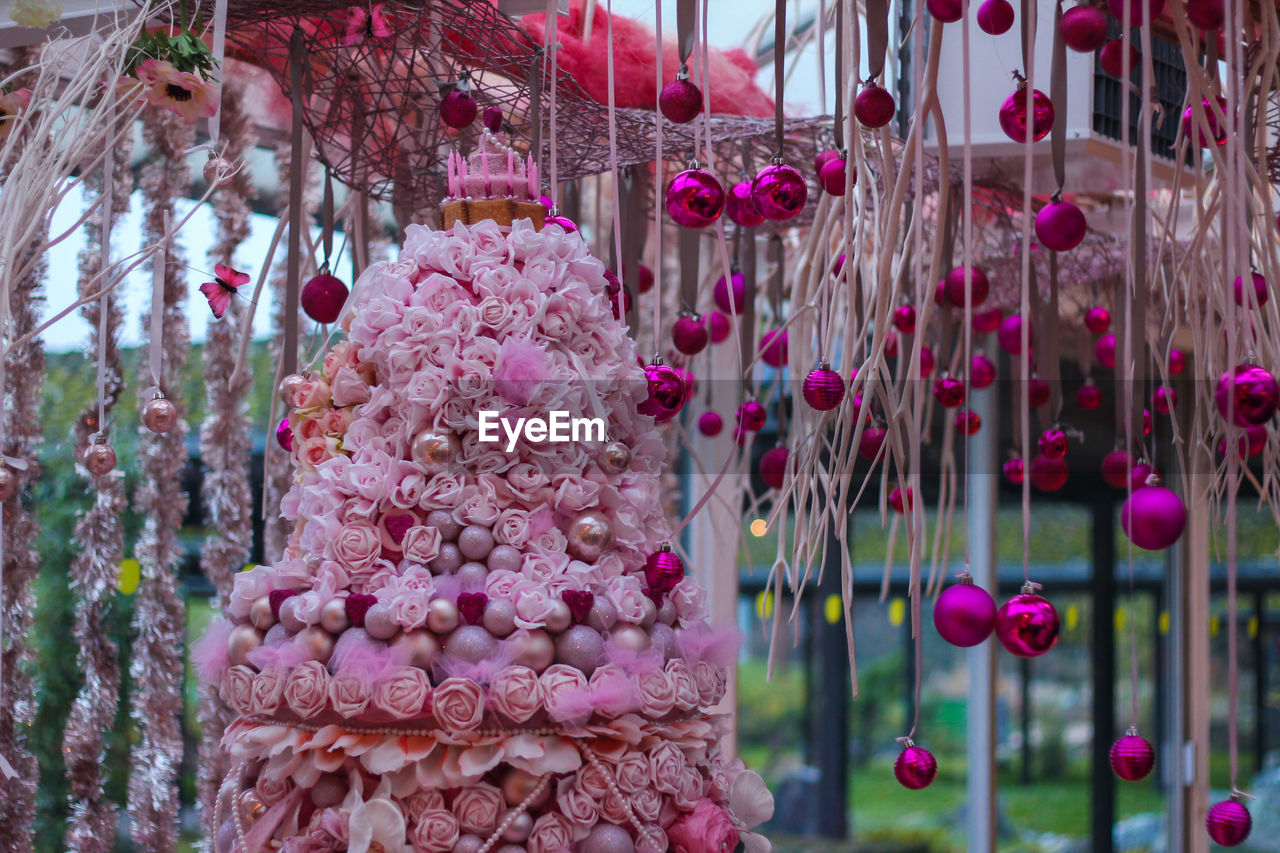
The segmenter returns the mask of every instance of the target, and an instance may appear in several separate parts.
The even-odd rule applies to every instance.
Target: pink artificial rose
[[[479,322],[484,326],[493,331],[504,331],[514,317],[514,312],[509,303],[499,296],[490,296],[485,298],[479,303],[477,313]]]
[[[693,675],[685,661],[675,658],[668,662],[666,669],[667,674],[671,681],[675,692],[675,708],[686,712],[695,709],[698,705],[699,695]]]
[[[629,794],[633,794],[648,787],[650,783],[650,762],[643,753],[632,750],[625,753],[614,768],[616,784],[620,791]]]
[[[656,822],[659,818],[663,801],[662,795],[652,788],[642,788],[631,795],[629,802],[637,818],[646,823]]]
[[[393,668],[379,683],[374,693],[372,703],[375,708],[388,714],[398,720],[409,719],[422,714],[431,694],[431,687],[425,672],[417,667],[402,666]]]
[[[426,484],[426,475],[416,470],[410,470],[402,476],[388,495],[388,499],[393,506],[402,509],[412,509],[419,506]]]
[[[425,624],[429,608],[429,593],[421,590],[402,590],[392,598],[389,606],[390,616],[402,629],[406,631],[421,627]]]
[[[672,589],[669,594],[671,600],[675,606],[678,618],[682,624],[688,624],[701,623],[708,618],[707,594],[705,589],[690,578],[686,578]]]
[[[382,546],[381,537],[376,527],[367,523],[352,523],[344,526],[332,546],[334,556],[350,570],[356,571],[370,569],[381,554]]]
[[[370,388],[355,368],[344,366],[338,370],[334,378],[331,393],[334,406],[339,407],[357,405],[367,402],[370,397]]]
[[[476,262],[494,266],[505,265],[510,261],[512,253],[508,245],[507,236],[501,231],[501,227],[493,220],[484,220],[471,227],[471,239]]]
[[[254,713],[252,704],[253,684],[255,676],[254,670],[250,667],[245,665],[236,665],[228,669],[224,675],[221,693],[223,699],[232,709],[243,715]]]
[[[598,820],[599,812],[596,800],[574,782],[573,777],[564,777],[558,782],[556,801],[560,811],[567,819],[579,829],[592,827]]]
[[[301,465],[309,469],[314,469],[332,457],[326,436],[319,436],[305,441],[298,449],[298,458]]]
[[[329,675],[324,665],[317,661],[309,660],[294,668],[285,682],[284,699],[291,710],[300,718],[307,719],[316,716],[325,710],[327,704]]]
[[[323,422],[323,430],[326,436],[344,436],[347,429],[355,417],[354,412],[349,407],[326,411]]]
[[[636,624],[640,623],[645,617],[645,605],[649,600],[643,591],[639,579],[633,575],[624,575],[610,579],[608,583],[608,598],[614,606],[621,621]]]
[[[415,851],[423,851],[427,853],[450,853],[459,838],[459,823],[452,813],[443,809],[424,812],[417,820],[410,833],[410,840]]]
[[[573,840],[572,828],[566,817],[554,812],[546,812],[534,821],[530,835],[526,843],[528,853],[561,853],[569,848]]]
[[[322,438],[325,432],[323,421],[324,413],[331,411],[327,409],[319,409],[308,415],[294,415],[292,430],[294,440],[300,443],[317,438]]]
[[[610,718],[615,718],[626,714],[636,706],[636,692],[634,683],[626,671],[617,664],[609,663],[596,668],[590,679],[593,706],[600,715]]]
[[[679,789],[673,797],[675,804],[683,811],[692,811],[699,800],[705,797],[708,793],[707,784],[700,772],[691,767],[686,767],[679,784]]]
[[[442,472],[433,476],[428,482],[420,504],[423,509],[447,509],[452,510],[461,501],[464,484],[458,476],[448,472]]]
[[[274,805],[288,795],[293,786],[287,778],[282,778],[268,772],[264,767],[264,772],[256,779],[254,787],[262,801],[268,806]]]
[[[464,491],[462,499],[454,513],[462,522],[490,527],[498,520],[500,513],[496,497],[478,486],[468,486]]]
[[[310,409],[328,405],[331,398],[330,386],[321,378],[314,377],[305,380],[298,386],[294,398],[294,407],[298,409]]]
[[[535,582],[521,581],[512,592],[516,607],[516,626],[529,629],[542,627],[557,608],[557,602],[552,599],[543,585]]]
[[[601,763],[583,765],[577,772],[577,785],[595,799],[601,799],[609,792],[610,771]]]
[[[589,691],[587,679],[579,668],[556,663],[543,672],[539,678],[540,687],[545,705],[552,719],[562,722],[582,722],[590,713]]]
[[[533,503],[536,494],[550,482],[547,476],[539,467],[527,462],[519,462],[509,469],[506,476],[507,483],[514,496],[527,503]]]
[[[411,822],[419,821],[422,815],[428,812],[447,808],[443,795],[440,791],[432,790],[417,790],[412,794],[402,799],[401,804],[402,811]]]
[[[707,798],[698,802],[692,812],[682,816],[666,830],[673,853],[732,853],[739,843],[739,833],[726,811]]]
[[[498,543],[511,545],[521,549],[528,541],[531,530],[528,511],[513,507],[503,510],[500,514],[493,529],[494,537]]]
[[[636,678],[637,695],[641,712],[645,717],[658,718],[668,715],[674,709],[676,698],[676,690],[671,678],[662,669],[640,673]]]
[[[650,765],[650,779],[654,787],[661,793],[674,794],[678,791],[679,782],[686,765],[685,757],[681,749],[671,742],[662,742],[648,753]]]
[[[515,723],[524,723],[540,710],[541,694],[538,675],[530,668],[523,666],[508,666],[495,674],[489,686],[488,702],[499,714]]]
[[[476,682],[460,678],[447,678],[435,689],[432,702],[434,715],[441,728],[453,733],[468,732],[478,727],[483,717],[484,709],[484,695],[481,687]]]
[[[277,669],[271,668],[260,672],[255,676],[252,688],[251,703],[254,714],[265,715],[271,715],[278,709],[283,694],[284,684]]]
[[[519,584],[524,580],[521,574],[508,570],[496,570],[490,572],[486,578],[485,592],[492,599],[512,599]]]
[[[405,559],[425,566],[438,555],[441,542],[441,535],[438,528],[419,525],[410,528],[406,533],[401,545]]]
[[[503,798],[499,789],[491,784],[482,783],[463,788],[456,794],[453,804],[453,811],[462,830],[486,836],[493,831],[497,824],[499,814],[503,807]]]
[[[699,699],[699,707],[708,708],[716,704],[719,700],[721,693],[716,671],[718,667],[707,661],[700,661],[693,667],[693,676]]]
[[[372,691],[372,683],[367,673],[354,667],[331,677],[328,687],[329,700],[336,713],[348,718],[355,718],[364,713],[370,702]]]
[[[631,797],[625,798],[614,792],[610,792],[599,803],[600,818],[606,822],[622,826],[627,826],[632,818],[632,813],[629,805]]]

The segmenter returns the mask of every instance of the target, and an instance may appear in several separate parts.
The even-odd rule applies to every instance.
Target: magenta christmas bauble
[[[1150,485],[1132,493],[1121,508],[1121,527],[1134,544],[1146,550],[1163,550],[1175,544],[1182,534],[1186,523],[1186,509],[1181,498],[1171,490],[1159,485]]]
[[[763,428],[767,421],[767,409],[759,402],[752,399],[741,404],[737,412],[736,418],[741,428],[748,432],[757,432]]]
[[[964,267],[957,267],[948,272],[945,278],[945,295],[948,301],[958,308],[965,307],[966,289],[966,276]],[[986,299],[989,293],[989,281],[984,271],[977,267],[971,267],[969,290],[971,297],[971,305],[975,307],[982,304]]]
[[[1125,15],[1125,6],[1128,5],[1129,21],[1132,27],[1142,27],[1148,20],[1158,18],[1163,10],[1166,0],[1112,0],[1108,0],[1108,5],[1115,19],[1119,20]]]
[[[758,470],[763,481],[771,488],[778,489],[782,488],[788,456],[788,450],[784,447],[774,447],[765,452],[760,459]]]
[[[1275,413],[1280,396],[1280,388],[1272,374],[1257,365],[1240,364],[1220,378],[1215,393],[1215,401],[1220,414],[1226,419],[1230,408],[1230,419],[1238,426],[1260,425],[1270,419]]]
[[[942,375],[935,380],[932,391],[935,400],[944,408],[956,408],[962,405],[965,399],[965,388],[962,381],[953,377]]]
[[[1042,491],[1049,492],[1059,491],[1066,483],[1069,475],[1069,469],[1065,460],[1061,458],[1054,458],[1039,454],[1032,461],[1030,468],[1030,477],[1033,486]]]
[[[997,340],[1002,349],[1012,355],[1021,355],[1023,346],[1022,337],[1023,320],[1020,315],[1016,314],[1003,318],[997,331]],[[1032,330],[1028,327],[1028,345],[1033,341]]]
[[[1108,369],[1114,369],[1116,362],[1116,339],[1114,334],[1107,333],[1101,336],[1095,343],[1095,357],[1101,367]]]
[[[1155,389],[1152,396],[1153,399],[1152,406],[1156,412],[1165,415],[1169,415],[1176,403],[1176,391],[1168,386],[1162,385]]]
[[[819,151],[814,158],[814,170],[815,174],[819,174],[823,166],[829,161],[834,158],[839,157],[841,152],[837,149],[832,148]]]
[[[1108,37],[1108,21],[1106,13],[1098,7],[1089,5],[1077,5],[1064,12],[1059,24],[1065,45],[1075,51],[1085,53],[1093,52],[1104,45]]]
[[[338,317],[349,295],[348,287],[339,279],[327,273],[322,273],[308,280],[303,286],[300,299],[302,310],[315,322],[325,324],[334,322]]]
[[[725,213],[736,224],[742,227],[753,227],[762,223],[765,219],[752,193],[752,181],[741,181],[733,185],[727,193],[725,203]]]
[[[674,123],[681,124],[690,122],[700,114],[703,108],[703,95],[701,90],[686,77],[678,77],[664,85],[659,95],[659,108],[663,116]]]
[[[974,312],[972,319],[972,327],[975,332],[981,334],[986,334],[997,330],[1004,317],[1003,309],[998,308],[994,308],[989,310],[980,312]]]
[[[1225,19],[1225,0],[1187,0],[1185,7],[1186,19],[1196,28],[1205,31],[1211,31],[1222,27]]]
[[[1008,482],[1014,485],[1022,485],[1025,476],[1024,465],[1022,458],[1013,457],[1005,461],[1002,466],[1002,471],[1003,475]]]
[[[895,333],[890,331],[886,334],[885,338],[884,355],[888,358],[896,358],[899,351],[898,338]]]
[[[686,368],[677,366],[673,368],[680,377],[684,385],[685,390],[684,397],[684,403],[688,403],[692,399],[696,389],[696,378],[692,372]]]
[[[708,437],[713,437],[718,435],[723,429],[723,420],[719,414],[713,411],[706,411],[699,417],[698,428],[701,434]]]
[[[1107,42],[1101,49],[1098,56],[1099,63],[1105,72],[1113,77],[1119,78],[1123,77],[1123,69],[1125,44],[1122,39],[1117,38]],[[1130,77],[1139,67],[1140,55],[1136,47],[1130,44],[1128,49]]]
[[[703,316],[703,321],[707,328],[712,343],[720,343],[727,339],[731,332],[731,326],[727,317],[718,311],[712,310]]]
[[[819,183],[828,194],[836,196],[844,196],[846,191],[846,182],[849,177],[847,160],[843,157],[837,157],[829,160],[821,167],[818,173]],[[851,182],[854,186],[857,182],[857,173],[856,169],[852,171]]]
[[[1083,409],[1087,411],[1095,410],[1101,405],[1102,399],[1101,391],[1094,385],[1089,383],[1082,386],[1076,393],[1077,404]]]
[[[906,511],[912,508],[913,504],[913,491],[909,487],[905,493],[905,499],[903,491],[899,488],[895,487],[890,493],[888,497],[888,504],[893,511],[900,515],[905,514]]]
[[[1138,781],[1147,777],[1153,769],[1155,757],[1154,750],[1150,742],[1138,734],[1136,728],[1130,728],[1126,734],[1114,741],[1109,753],[1109,763],[1115,774],[1124,781]]]
[[[959,0],[926,0],[926,8],[933,17],[943,23],[953,23],[959,21],[963,14],[963,3]]]
[[[672,335],[674,345],[677,350],[687,355],[696,355],[705,349],[709,341],[709,334],[706,326],[699,317],[693,316],[679,317],[673,326]]]
[[[1045,405],[1050,401],[1050,387],[1048,383],[1033,374],[1028,381],[1027,389],[1028,403],[1033,408]]]
[[[997,609],[994,601],[987,591],[975,585],[966,577],[962,577],[961,582],[951,585],[939,595],[934,605],[933,620],[939,635],[947,642],[958,647],[972,647],[986,640],[995,628]]]
[[[689,228],[705,228],[720,218],[720,211],[724,210],[724,189],[714,175],[702,169],[687,169],[671,179],[666,196],[667,213],[677,224]]]
[[[973,356],[971,362],[970,385],[975,389],[985,389],[995,382],[996,375],[996,369],[994,364],[980,351]]]
[[[1015,13],[1012,5],[1006,0],[984,0],[977,10],[976,18],[979,28],[989,35],[1001,35],[1011,29],[1015,20]]]
[[[854,109],[854,114],[859,123],[865,127],[874,129],[886,126],[893,118],[896,108],[895,100],[887,90],[872,83],[865,86],[855,98]]]
[[[814,409],[820,411],[829,411],[837,407],[843,399],[845,388],[840,374],[831,369],[827,363],[823,362],[806,376],[802,389],[804,400]]]
[[[1185,368],[1185,355],[1179,348],[1171,348],[1169,352],[1167,363],[1168,370],[1171,375],[1177,375],[1182,373]]]
[[[1029,132],[1032,141],[1038,141],[1044,138],[1051,130],[1054,120],[1054,107],[1049,97],[1039,90],[1032,90],[1028,106],[1028,89],[1020,88],[1009,95],[1000,107],[998,117],[1001,128],[1008,137],[1017,143],[1026,143]]]
[[[1129,487],[1131,491],[1136,492],[1158,483],[1159,473],[1153,466],[1146,463],[1137,463],[1130,469],[1129,480]],[[1153,481],[1153,477],[1158,478]]]
[[[147,402],[143,408],[141,418],[144,426],[153,433],[161,434],[168,433],[177,426],[179,415],[176,405],[163,397],[157,397]]]
[[[548,225],[558,225],[566,233],[574,233],[579,231],[578,225],[569,218],[558,214],[548,214],[545,218],[544,222]]]
[[[645,565],[645,579],[649,588],[664,592],[670,591],[683,579],[685,572],[684,566],[679,556],[672,551],[665,545],[662,549],[649,555]]]
[[[1209,835],[1215,843],[1228,847],[1237,846],[1249,838],[1252,827],[1252,818],[1246,806],[1236,798],[1215,803],[1208,811],[1206,817],[1206,828]]]
[[[965,412],[957,412],[955,416],[954,423],[957,430],[965,435],[971,436],[976,434],[980,431],[981,425],[981,417],[976,412],[970,411]]]
[[[637,264],[636,287],[637,291],[642,294],[650,291],[655,283],[654,274],[652,270],[643,264]]]
[[[1269,291],[1266,279],[1260,274],[1256,272],[1251,272],[1253,299],[1259,307],[1265,305],[1269,298]],[[1235,304],[1241,306],[1249,305],[1249,300],[1244,290],[1242,277],[1236,277],[1233,284],[1233,293]]]
[[[999,610],[996,617],[995,631],[1000,642],[1011,653],[1020,657],[1038,657],[1052,648],[1058,639],[1060,627],[1059,617],[1056,610],[1048,600],[1024,587],[1024,591],[1008,600]]]
[[[874,461],[882,448],[887,432],[879,427],[869,426],[864,430],[859,442],[858,453],[861,458],[868,461]]]
[[[1208,99],[1203,99],[1201,107],[1207,129],[1197,121],[1194,106],[1188,106],[1182,115],[1182,134],[1190,139],[1194,130],[1196,143],[1201,148],[1224,145],[1227,139],[1226,129],[1212,108]],[[1226,99],[1219,96],[1216,100],[1224,118],[1229,121],[1231,114],[1227,109]]]
[[[1242,459],[1259,454],[1265,449],[1268,438],[1267,428],[1262,425],[1252,425],[1244,428],[1237,442],[1238,458]],[[1226,443],[1225,439],[1219,442],[1218,450],[1219,454],[1225,456],[1226,452]]]
[[[727,315],[732,314],[741,315],[745,310],[745,277],[737,270],[731,272],[730,281],[727,283],[723,275],[718,278],[713,288],[713,300],[720,311]],[[732,296],[732,304],[729,302]]]
[[[284,416],[279,422],[275,431],[275,437],[279,446],[288,453],[292,450],[292,431],[289,418]]]
[[[800,212],[806,203],[808,192],[807,184],[800,172],[791,166],[779,163],[774,163],[760,170],[752,182],[752,194],[762,214],[768,219],[776,221],[790,220]]]
[[[1052,251],[1061,252],[1069,251],[1080,245],[1086,235],[1087,225],[1083,212],[1074,204],[1068,201],[1052,201],[1040,210],[1035,219],[1035,234],[1041,244]]]
[[[1105,455],[1101,464],[1101,474],[1103,481],[1114,488],[1123,489],[1128,487],[1133,466],[1133,456],[1126,451],[1117,449]]]
[[[1069,444],[1067,435],[1062,430],[1055,428],[1050,428],[1042,433],[1038,440],[1038,448],[1041,454],[1053,459],[1060,459],[1065,457]]]
[[[683,379],[675,369],[662,363],[645,365],[644,370],[648,385],[648,398],[637,407],[640,413],[653,417],[656,423],[664,423],[674,418],[684,404],[686,391]]]
[[[922,345],[920,351],[920,378],[925,378],[932,374],[935,367],[935,358],[930,347],[926,345]]]
[[[895,761],[894,774],[900,784],[911,790],[923,789],[933,782],[937,772],[937,763],[935,757],[927,750],[908,742]]]
[[[462,129],[472,124],[477,116],[479,110],[476,102],[470,92],[455,88],[449,92],[442,98],[439,108],[440,119],[446,125],[455,129]]]
[[[761,361],[771,367],[778,368],[784,366],[788,363],[788,339],[786,330],[769,330],[762,335],[760,346]]]
[[[1100,306],[1096,306],[1087,310],[1084,320],[1085,326],[1092,334],[1099,335],[1103,334],[1108,331],[1111,323],[1111,313],[1105,308]]]
[[[892,317],[892,322],[895,328],[900,332],[904,334],[910,334],[914,332],[916,328],[916,309],[910,304],[900,306],[894,310]]]

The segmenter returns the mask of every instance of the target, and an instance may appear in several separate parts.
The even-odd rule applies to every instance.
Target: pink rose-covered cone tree
[[[647,578],[646,563],[665,541],[658,482],[665,450],[651,418],[637,413],[648,392],[632,341],[611,311],[604,268],[576,234],[516,217],[508,228],[491,219],[441,232],[410,225],[399,260],[371,265],[357,283],[341,323],[347,334],[312,372],[289,386],[294,484],[281,509],[296,525],[276,562],[240,573],[224,613],[197,650],[202,670],[237,716],[223,737],[233,768],[220,797],[218,851],[391,851],[539,853],[558,851],[732,851],[740,841],[751,851],[768,851],[768,841],[748,830],[769,817],[773,803],[760,778],[720,753],[725,720],[707,713],[723,696],[736,637],[707,625],[706,592],[688,577]],[[511,419],[549,416],[552,411],[605,419],[608,439],[555,442],[479,440],[481,411]],[[521,163],[496,158],[469,166],[514,193]]]

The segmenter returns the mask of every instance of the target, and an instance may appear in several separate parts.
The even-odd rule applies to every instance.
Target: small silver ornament
[[[603,513],[596,511],[589,511],[583,513],[573,520],[566,532],[568,542],[567,549],[571,555],[587,562],[593,562],[601,556],[612,546],[614,537],[610,522]]]
[[[301,374],[295,373],[286,375],[282,378],[278,386],[278,394],[280,399],[285,406],[290,409],[295,408],[296,394],[306,380]]]

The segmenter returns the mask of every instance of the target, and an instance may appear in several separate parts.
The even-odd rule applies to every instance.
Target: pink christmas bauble
[[[981,417],[976,412],[970,411],[965,412],[957,412],[954,421],[956,429],[965,435],[971,436],[977,434],[981,427]]]
[[[897,335],[893,332],[887,332],[885,338],[884,355],[888,358],[896,358],[899,352],[898,339]]]
[[[1067,435],[1061,430],[1056,428],[1051,428],[1044,431],[1038,440],[1038,448],[1041,454],[1052,459],[1060,459],[1065,457],[1069,444]]]
[[[974,313],[972,319],[972,327],[974,331],[980,334],[986,334],[997,330],[1004,317],[1003,309],[997,308],[986,311]]]
[[[900,488],[894,488],[890,493],[888,497],[888,503],[891,509],[897,514],[902,515],[908,510],[913,507],[913,491],[909,487],[906,491],[905,496]]]
[[[1027,393],[1029,405],[1034,408],[1048,404],[1050,397],[1050,387],[1047,382],[1033,375],[1028,381]]]
[[[1280,396],[1280,389],[1275,378],[1266,370],[1256,365],[1240,364],[1220,378],[1215,393],[1215,401],[1220,414],[1227,419],[1230,406],[1232,420],[1238,426],[1260,425],[1270,419],[1275,413]]]
[[[874,461],[880,452],[886,436],[886,431],[877,427],[869,426],[864,431],[859,442],[858,451],[859,456],[868,461]]]
[[[1109,753],[1109,763],[1115,774],[1124,781],[1138,781],[1147,777],[1154,767],[1155,754],[1152,745],[1132,728],[1127,734],[1120,737],[1113,744]]]
[[[1114,450],[1104,456],[1101,465],[1101,475],[1104,482],[1115,488],[1124,489],[1128,486],[1134,461],[1132,455],[1124,450]]]
[[[1252,425],[1244,428],[1237,442],[1238,458],[1242,459],[1259,454],[1265,449],[1268,438],[1267,428],[1262,425]],[[1218,449],[1219,455],[1225,456],[1226,450],[1226,439],[1219,442]]]
[[[1060,23],[1060,28],[1065,45],[1075,51],[1085,53],[1093,52],[1104,45],[1108,37],[1108,22],[1106,14],[1098,7],[1087,5],[1077,5],[1063,13]]]
[[[1133,493],[1146,488],[1153,484],[1152,477],[1159,478],[1159,472],[1151,465],[1144,463],[1138,463],[1131,468],[1129,478],[1129,488]]]
[[[963,5],[961,0],[926,0],[926,8],[933,17],[943,23],[953,23],[959,21],[963,13]]]
[[[1032,461],[1030,468],[1030,477],[1033,486],[1042,491],[1051,492],[1059,490],[1066,484],[1069,474],[1069,467],[1064,459],[1048,457],[1039,453]]]
[[[1031,91],[1030,110],[1028,106],[1028,89],[1021,87],[1006,98],[999,110],[998,118],[1001,128],[1007,136],[1015,142],[1026,143],[1029,129],[1032,141],[1038,141],[1044,138],[1052,128],[1055,114],[1054,106],[1048,96],[1038,90]]]
[[[1100,335],[1104,333],[1109,329],[1111,322],[1111,314],[1106,308],[1099,306],[1095,306],[1087,311],[1084,320],[1086,328],[1092,333],[1096,335]]]
[[[1223,25],[1225,18],[1225,0],[1186,0],[1185,11],[1187,20],[1198,29],[1205,31],[1211,31],[1219,28]]]
[[[709,340],[709,334],[706,325],[697,316],[685,316],[678,319],[673,326],[672,333],[673,342],[676,349],[687,355],[696,355],[707,347]]]
[[[1059,636],[1060,623],[1057,611],[1048,600],[1032,592],[1024,592],[1009,599],[997,612],[995,629],[998,639],[1009,652],[1020,657],[1036,657],[1045,653],[1053,647]]]
[[[719,414],[713,411],[706,411],[699,417],[698,428],[701,434],[708,437],[713,437],[718,435],[723,429],[723,420]]]
[[[820,173],[822,166],[832,159],[840,156],[840,150],[834,149],[826,149],[819,152],[815,155],[814,162],[814,170],[815,174]]]
[[[994,630],[996,618],[996,605],[990,594],[970,581],[962,581],[947,588],[939,596],[934,604],[933,619],[938,634],[950,644],[961,647],[972,647],[986,640]]]
[[[1269,291],[1266,279],[1258,272],[1251,273],[1254,298],[1258,307],[1265,305],[1269,298]],[[1236,277],[1233,284],[1233,293],[1235,304],[1241,306],[1249,305],[1243,286],[1242,277]]]
[[[1182,115],[1182,134],[1190,138],[1194,130],[1196,143],[1202,148],[1224,145],[1227,139],[1226,129],[1211,107],[1209,99],[1203,99],[1201,106],[1207,127],[1200,125],[1196,118],[1194,106],[1188,106]],[[1217,103],[1225,119],[1231,120],[1231,113],[1227,108],[1226,98],[1217,96]]]
[[[886,126],[892,119],[896,110],[896,104],[892,95],[884,88],[872,83],[864,87],[855,98],[854,109],[855,117],[863,127],[875,129]]]
[[[1117,38],[1109,41],[1101,47],[1098,57],[1099,63],[1104,71],[1110,76],[1118,78],[1123,77],[1123,68],[1125,44],[1122,39]],[[1136,47],[1130,44],[1128,49],[1130,77],[1138,69],[1141,57]]]
[[[303,286],[300,300],[303,311],[315,322],[326,324],[334,322],[338,317],[349,295],[348,287],[339,279],[326,273],[321,273],[307,281]]]
[[[734,223],[742,227],[753,227],[762,223],[765,219],[752,193],[752,181],[742,181],[734,184],[728,191],[725,202],[725,212]]]
[[[1218,802],[1209,809],[1206,816],[1206,828],[1209,835],[1215,843],[1228,847],[1238,846],[1249,837],[1252,827],[1252,818],[1246,806],[1235,798]]]
[[[764,168],[757,174],[752,183],[752,194],[762,214],[768,219],[776,221],[785,221],[793,218],[801,211],[807,201],[808,189],[807,184],[799,171],[785,164],[774,163]]]
[[[665,204],[669,216],[679,225],[690,228],[700,228],[707,227],[718,219],[724,207],[726,194],[719,181],[712,175],[704,170],[695,168],[682,171],[673,178],[666,191]]]
[[[966,273],[964,267],[957,267],[948,272],[945,278],[945,295],[948,301],[958,308],[965,307],[966,291]],[[975,307],[982,304],[987,298],[989,291],[989,281],[984,271],[977,267],[971,267],[969,288],[971,305]]]
[[[685,574],[685,569],[681,558],[668,548],[664,548],[649,555],[645,565],[645,579],[649,588],[664,592],[669,591],[679,584]]]
[[[931,348],[926,345],[922,345],[920,351],[920,378],[925,378],[932,374],[935,366],[935,360]]]
[[[761,361],[771,367],[778,368],[784,366],[788,363],[788,339],[786,330],[769,330],[762,335],[760,346]]]
[[[654,274],[652,270],[642,263],[637,265],[636,287],[637,291],[642,294],[650,291],[655,283]]]
[[[681,124],[690,122],[700,114],[703,108],[703,95],[700,89],[687,78],[678,77],[664,85],[659,95],[659,108],[663,116],[674,123]]]
[[[546,216],[544,221],[546,225],[557,225],[566,233],[574,233],[579,231],[578,225],[567,217],[557,214],[550,214]]]
[[[774,447],[765,452],[760,459],[758,470],[763,481],[770,487],[776,489],[781,489],[783,484],[788,456],[788,450],[784,447]]]
[[[686,404],[692,399],[696,389],[696,379],[693,373],[689,370],[683,367],[675,366],[674,369],[681,379],[685,386],[684,401]]]
[[[1040,243],[1052,251],[1061,252],[1069,251],[1077,247],[1083,240],[1087,231],[1087,223],[1083,213],[1073,202],[1061,201],[1052,201],[1040,210],[1035,219],[1035,234]],[[1079,9],[1084,7],[1073,7]]]
[[[1002,349],[1012,355],[1020,355],[1022,351],[1022,335],[1023,321],[1020,315],[1014,314],[1003,319],[997,331],[997,340]],[[1028,327],[1028,345],[1033,341],[1032,330]]]
[[[1014,485],[1022,485],[1025,475],[1023,462],[1021,458],[1014,457],[1005,461],[1002,466],[1002,471],[1003,475],[1008,482]]]
[[[748,432],[757,432],[763,428],[767,421],[767,411],[762,404],[754,400],[750,400],[741,404],[737,412],[736,418],[741,428]]]
[[[819,183],[828,194],[836,196],[844,196],[846,191],[846,180],[848,176],[848,165],[846,159],[842,157],[836,157],[823,164],[818,174]],[[852,184],[857,185],[857,172],[855,168],[852,173]]]
[[[1168,415],[1176,404],[1176,391],[1165,385],[1160,385],[1153,393],[1153,399],[1152,406],[1155,411],[1161,414]]]
[[[653,417],[656,423],[665,423],[676,416],[684,404],[686,393],[684,382],[679,374],[670,366],[659,363],[646,365],[644,370],[648,385],[648,398],[637,407],[640,413]]]
[[[1101,367],[1108,369],[1114,369],[1116,362],[1116,339],[1114,334],[1109,333],[1099,337],[1095,344],[1095,357]]]
[[[292,431],[288,417],[283,417],[278,424],[275,433],[275,437],[279,446],[288,453],[292,450]]]
[[[975,389],[984,389],[993,384],[996,378],[996,369],[994,364],[980,351],[973,356],[971,362],[970,385]]]
[[[1077,390],[1076,397],[1078,405],[1083,409],[1087,411],[1091,411],[1096,409],[1101,405],[1102,399],[1101,391],[1094,384],[1086,384]]]
[[[713,300],[720,311],[727,315],[732,314],[741,315],[745,310],[745,278],[739,271],[732,271],[730,277],[731,281],[727,282],[722,274],[718,279],[713,287]],[[732,296],[732,306],[730,302],[730,296]]]
[[[455,129],[462,129],[473,123],[478,113],[478,106],[470,92],[455,88],[449,92],[442,98],[439,108],[440,119],[446,125]]]
[[[1143,26],[1148,20],[1158,18],[1163,10],[1166,0],[1112,0],[1108,0],[1108,6],[1115,17],[1118,21],[1124,16],[1126,2],[1129,7],[1129,23],[1135,28]],[[1146,16],[1144,14],[1144,3],[1145,7]]]
[[[937,378],[934,383],[932,391],[935,400],[944,408],[956,408],[964,404],[965,394],[965,388],[963,382],[956,378],[943,375]]]
[[[904,334],[910,334],[914,332],[916,328],[916,309],[911,305],[903,305],[896,308],[892,316],[892,322],[895,328],[900,332]]]
[[[937,772],[937,761],[929,751],[908,742],[895,761],[894,770],[895,776],[901,785],[912,790],[923,789],[933,782]]]
[[[1179,349],[1175,348],[1171,348],[1169,352],[1167,364],[1169,373],[1175,375],[1181,374],[1185,368],[1186,359],[1184,353]]]
[[[991,35],[1001,35],[1008,31],[1013,26],[1015,19],[1015,13],[1012,5],[1006,0],[985,0],[979,7],[976,17],[979,28]]]
[[[143,408],[141,418],[145,427],[153,433],[161,434],[168,433],[178,425],[179,413],[175,404],[161,396],[147,402]]]
[[[839,373],[831,369],[826,363],[822,363],[806,376],[802,389],[804,399],[814,409],[820,411],[829,411],[837,407],[843,399],[845,389],[843,381]]]
[[[728,338],[731,332],[731,327],[728,318],[718,311],[712,310],[703,316],[703,321],[708,330],[709,338],[712,343],[719,343]]]
[[[1132,493],[1121,508],[1121,524],[1124,531],[1135,545],[1146,550],[1164,550],[1178,541],[1186,525],[1186,509],[1180,497],[1169,489],[1156,485],[1151,485]]]

